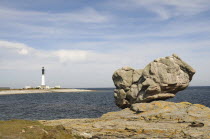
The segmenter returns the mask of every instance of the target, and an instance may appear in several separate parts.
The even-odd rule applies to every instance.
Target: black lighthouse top
[[[46,74],[45,73],[45,70],[43,66],[42,68],[42,75]]]

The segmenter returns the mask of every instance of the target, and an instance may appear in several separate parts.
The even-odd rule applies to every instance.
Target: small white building
[[[24,89],[32,89],[32,87],[30,86],[25,86]]]
[[[61,87],[62,86],[58,85],[54,87],[56,89],[60,89]]]

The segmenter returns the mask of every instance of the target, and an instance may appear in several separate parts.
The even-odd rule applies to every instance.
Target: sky
[[[150,62],[157,58],[162,57],[169,56],[175,53],[194,68],[196,72],[190,85],[195,86],[210,86],[210,0],[107,0],[0,0],[0,86],[15,88],[22,88],[27,85],[34,86],[39,86],[41,83],[41,68],[44,66],[46,70],[46,84],[50,86],[61,85],[62,87],[79,88],[104,87],[114,87],[112,79],[112,75],[114,71],[124,66],[129,66],[138,69],[142,69]]]

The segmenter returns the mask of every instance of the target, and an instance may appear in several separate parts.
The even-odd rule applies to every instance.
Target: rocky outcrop
[[[116,105],[122,108],[130,107],[133,103],[139,103],[150,102],[156,100],[163,100],[174,97],[177,92],[183,90],[188,87],[189,83],[192,79],[193,75],[195,74],[195,70],[190,66],[182,60],[176,55],[174,54],[171,56],[163,58],[159,58],[150,63],[143,69],[136,70],[129,67],[124,67],[115,71],[112,77],[114,83],[116,87],[114,94]]]
[[[64,126],[66,129],[70,129],[73,135],[86,138],[114,139],[117,138],[137,138],[135,139],[144,138],[176,138],[201,139],[205,139],[210,138],[210,108],[204,106],[199,104],[192,104],[188,102],[175,103],[171,102],[159,101],[155,101],[150,103],[143,103],[133,104],[130,109],[128,108],[122,110],[117,112],[110,112],[106,114],[99,118],[91,119],[67,119],[44,121],[40,121],[45,125],[55,126],[60,125]]]

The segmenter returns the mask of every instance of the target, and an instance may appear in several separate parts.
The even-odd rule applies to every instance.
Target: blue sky
[[[124,66],[130,66],[137,69],[144,68],[148,63],[157,58],[171,55],[175,53],[197,70],[191,85],[210,85],[209,73],[210,65],[210,0],[175,0],[171,1],[167,0],[89,0],[17,0],[0,0],[0,63],[2,65],[0,68],[0,86],[7,86],[16,88],[28,85],[36,86],[40,84],[41,77],[40,76],[42,66],[46,67],[47,84],[51,86],[58,85],[65,87],[113,87],[113,83],[111,77],[115,70]]]

